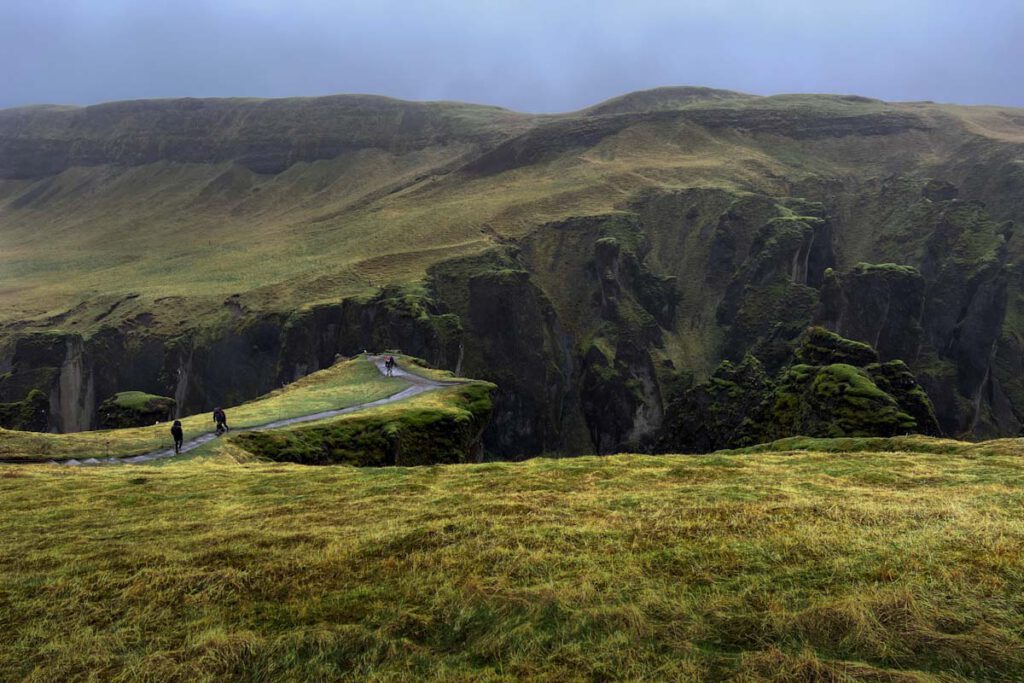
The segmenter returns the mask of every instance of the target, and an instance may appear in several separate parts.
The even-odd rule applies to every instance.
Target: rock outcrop
[[[939,427],[931,402],[905,364],[898,360],[880,363],[877,352],[866,344],[846,339],[817,326],[803,332],[788,365],[772,381],[756,358],[748,354],[738,366],[725,360],[708,381],[691,389],[669,406],[665,425],[656,448],[663,452],[701,452],[745,446],[794,435],[818,437],[889,436],[910,433],[939,434]]]

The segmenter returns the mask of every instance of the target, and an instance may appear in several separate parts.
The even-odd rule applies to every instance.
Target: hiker
[[[386,374],[388,376],[393,376],[393,370],[396,364],[396,362],[393,356],[388,356],[385,362]]]
[[[174,441],[174,445],[175,455],[180,454],[183,442],[183,431],[181,423],[179,420],[175,420],[170,431]]]
[[[221,407],[217,407],[213,413],[213,418],[216,424],[216,432],[218,436],[230,430],[229,429],[225,412]]]

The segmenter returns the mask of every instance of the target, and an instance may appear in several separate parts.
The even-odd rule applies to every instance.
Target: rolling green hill
[[[362,349],[400,348],[446,368],[499,384],[486,448],[498,456],[649,448],[663,438],[666,421],[699,398],[723,362],[755,357],[772,383],[784,380],[801,335],[814,324],[874,347],[881,363],[903,361],[930,399],[942,434],[971,437],[1016,435],[1024,418],[1020,245],[1012,224],[1024,220],[1024,110],[882,101],[834,95],[755,96],[698,88],[665,88],[624,96],[572,114],[536,116],[459,103],[411,103],[366,96],[273,100],[173,100],[0,110],[0,402],[18,403],[36,388],[48,397],[50,429],[70,431],[96,426],[98,404],[118,392],[132,390],[173,397],[186,413],[246,400]],[[704,437],[684,432],[676,443],[690,451]]]

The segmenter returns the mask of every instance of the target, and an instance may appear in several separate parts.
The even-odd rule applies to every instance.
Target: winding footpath
[[[392,403],[424,393],[461,383],[457,381],[443,381],[430,379],[407,371],[396,365],[392,375],[403,379],[411,385],[388,397],[339,409],[315,413],[283,419],[256,426],[243,428],[237,431],[265,431],[302,423],[316,421]],[[180,453],[176,454],[173,447],[133,456],[101,458],[73,459],[59,462],[51,460],[51,464],[74,466],[108,465],[115,464],[137,464],[184,454],[219,437],[215,432],[209,432],[185,441],[182,446]],[[381,374],[386,375],[383,356],[370,357]]]

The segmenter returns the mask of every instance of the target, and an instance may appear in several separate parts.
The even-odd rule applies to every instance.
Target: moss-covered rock
[[[913,417],[903,411],[897,401],[878,386],[866,370],[842,362],[823,366],[794,365],[783,373],[776,388],[770,408],[766,413],[767,420],[761,427],[766,441],[796,435],[838,437],[847,436],[889,436],[916,431],[917,425]]]
[[[878,354],[872,347],[866,344],[848,339],[820,327],[810,327],[801,337],[794,355],[796,363],[807,365],[826,365],[842,363],[861,367],[878,362]]]
[[[0,427],[15,430],[43,432],[47,431],[48,421],[49,401],[45,393],[33,388],[25,398],[20,401],[5,403],[0,403]]]
[[[916,425],[915,431],[924,435],[938,436],[942,434],[932,402],[904,361],[896,360],[884,363],[870,364],[865,368],[879,388],[894,398],[902,410],[914,418]]]
[[[139,391],[126,391],[118,393],[104,401],[99,407],[99,419],[101,428],[110,429],[145,426],[173,419],[177,402],[171,398],[154,395]]]
[[[670,404],[658,449],[664,452],[700,452],[737,447],[799,435],[813,437],[891,436],[909,433],[940,434],[932,403],[903,361],[878,362],[878,353],[866,344],[849,340],[822,328],[810,328],[803,333],[788,365],[771,382],[756,358],[748,355],[739,366],[724,361],[708,381],[687,391],[681,399]]]

